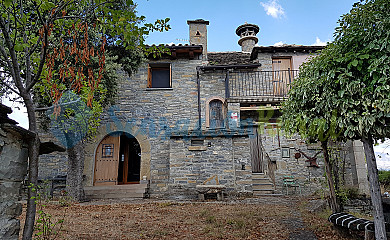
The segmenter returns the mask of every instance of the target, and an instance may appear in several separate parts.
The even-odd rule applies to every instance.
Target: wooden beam
[[[265,110],[277,110],[281,108],[280,106],[256,106],[254,107],[240,107],[240,110],[243,111],[250,111]]]

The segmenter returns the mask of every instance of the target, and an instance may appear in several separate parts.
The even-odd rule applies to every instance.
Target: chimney
[[[250,24],[246,23],[236,28],[236,33],[240,38],[238,42],[239,45],[241,46],[242,52],[252,52],[252,50],[255,46],[258,41],[258,39],[256,35],[259,31],[260,30],[258,26],[254,24]]]
[[[202,58],[203,60],[207,60],[207,25],[209,25],[209,21],[206,21],[202,19],[198,19],[196,20],[188,20],[187,23],[189,26],[189,34],[190,44],[201,45],[202,45],[203,49],[202,53],[203,57]]]

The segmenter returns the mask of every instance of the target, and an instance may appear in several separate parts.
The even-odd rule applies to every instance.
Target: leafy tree
[[[319,94],[303,96],[303,98],[311,98],[312,107],[318,109],[317,105],[326,109],[337,112],[337,127],[341,129],[345,138],[353,140],[358,139],[363,142],[368,170],[371,198],[374,209],[374,218],[376,239],[386,239],[382,204],[378,180],[378,172],[373,147],[374,141],[390,136],[390,101],[389,97],[390,83],[390,44],[389,40],[390,32],[390,2],[386,0],[367,0],[355,3],[349,14],[343,15],[339,21],[339,25],[336,29],[334,42],[330,44],[322,51],[320,56],[313,59],[308,65],[312,67],[311,80],[315,85],[319,81],[324,83],[319,90]],[[318,118],[325,118],[322,112],[318,112]]]
[[[327,91],[329,88],[326,76],[327,72],[322,67],[324,62],[328,61],[327,57],[324,53],[313,58],[308,62],[302,65],[297,79],[295,79],[289,92],[289,99],[282,104],[282,121],[284,130],[290,134],[298,133],[309,142],[321,142],[321,147],[323,151],[326,174],[330,192],[330,204],[333,212],[337,212],[341,211],[340,202],[336,194],[337,189],[334,183],[335,176],[328,149],[328,141],[333,140],[341,140],[340,129],[337,123],[338,119],[337,114],[332,105],[327,104],[323,100],[332,93]]]
[[[29,142],[29,170],[28,180],[30,184],[36,185],[38,176],[38,163],[40,142],[35,111],[37,107],[34,98],[34,88],[43,91],[48,91],[52,102],[55,115],[59,115],[62,107],[58,104],[64,91],[72,90],[85,102],[88,107],[94,111],[99,108],[101,100],[98,96],[104,91],[101,86],[106,58],[105,48],[107,43],[123,46],[128,49],[135,48],[143,45],[144,40],[151,30],[168,30],[167,20],[157,20],[154,24],[144,23],[144,17],[136,15],[135,4],[130,0],[111,1],[93,0],[24,0],[18,1],[2,0],[0,7],[0,86],[1,92],[8,94],[12,92],[20,96],[27,110],[30,131],[36,133],[35,137]],[[36,207],[35,200],[36,194],[29,189],[28,201],[23,239],[31,239],[34,225]],[[90,60],[95,57],[98,61],[97,73],[92,70]],[[97,33],[97,37],[90,37],[91,32]]]

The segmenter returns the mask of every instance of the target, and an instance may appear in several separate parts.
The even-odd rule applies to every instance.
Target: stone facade
[[[0,203],[0,239],[17,240],[19,235],[20,225],[19,216],[22,212],[22,205],[20,202],[21,197],[22,183],[27,173],[27,169],[28,147],[26,141],[29,137],[31,133],[24,129],[11,124],[0,124]]]
[[[120,90],[116,104],[107,109],[103,115],[101,126],[95,139],[85,146],[85,186],[94,186],[95,158],[97,147],[104,137],[115,132],[123,132],[135,137],[141,148],[140,180],[147,180],[150,184],[149,191],[151,197],[182,198],[196,198],[196,185],[209,184],[226,185],[228,195],[252,195],[254,191],[252,168],[251,142],[255,136],[254,128],[258,128],[261,143],[265,147],[261,150],[268,158],[264,164],[268,165],[263,172],[273,180],[273,191],[284,194],[283,183],[284,176],[294,176],[300,184],[304,194],[326,190],[326,181],[324,177],[322,154],[318,155],[317,163],[319,167],[310,167],[305,157],[295,158],[295,153],[303,152],[308,156],[313,156],[320,150],[318,145],[308,145],[297,136],[287,138],[280,129],[277,110],[281,100],[257,98],[243,101],[230,99],[226,89],[227,80],[231,72],[245,72],[272,71],[273,58],[290,58],[292,70],[297,69],[302,62],[306,61],[311,53],[321,48],[311,46],[253,47],[252,53],[235,52],[207,53],[207,20],[188,21],[191,45],[170,47],[172,51],[179,47],[182,54],[159,59],[151,59],[140,67],[138,71],[130,77],[121,71],[118,81]],[[345,149],[348,164],[345,170],[349,185],[362,187],[368,181],[365,177],[364,160],[349,144]],[[42,161],[40,177],[61,175],[66,169],[66,158],[59,155],[47,155]],[[170,88],[149,88],[150,68],[154,64],[160,66],[170,65]],[[220,101],[224,123],[221,129],[213,129],[210,125],[210,104],[214,101]],[[255,110],[248,111],[247,107],[270,108],[276,109],[273,116],[264,116],[268,113]],[[195,53],[190,49],[200,44],[204,51]]]

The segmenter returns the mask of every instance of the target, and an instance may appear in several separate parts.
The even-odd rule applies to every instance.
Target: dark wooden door
[[[262,173],[264,172],[264,168],[263,153],[261,147],[261,135],[259,134],[258,127],[255,126],[253,130],[254,134],[255,134],[250,140],[251,161],[252,167],[252,172],[257,173]]]

